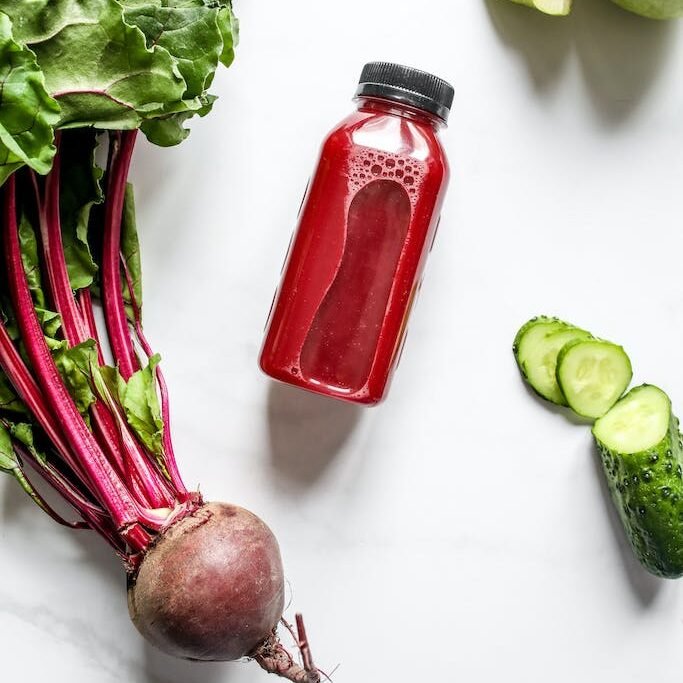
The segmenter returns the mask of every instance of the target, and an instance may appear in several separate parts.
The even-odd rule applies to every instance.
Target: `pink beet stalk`
[[[74,459],[71,451],[45,402],[40,389],[24,365],[4,326],[0,320],[0,366],[15,387],[21,399],[45,433],[61,458],[82,483],[87,481],[78,461]],[[30,453],[26,452],[23,457],[36,468],[40,475],[48,482],[76,509],[92,528],[101,533],[117,550],[121,550],[121,541],[117,538],[115,529],[108,526],[106,513],[99,507],[85,498],[64,475],[47,463],[40,463],[34,460]]]
[[[166,464],[171,480],[179,493],[186,499],[189,495],[184,485],[178,469],[172,442],[171,433],[170,405],[168,388],[161,367],[157,365],[156,370],[156,376],[158,383],[161,403],[162,417],[164,425],[163,444],[166,457]],[[136,300],[132,279],[126,263],[122,256],[121,262],[125,277],[135,321],[135,331],[139,344],[148,358],[152,357],[154,353],[143,331],[140,306]]]
[[[39,389],[26,369],[3,324],[0,321],[0,366],[15,387],[21,399],[48,437],[61,458],[81,481],[86,481],[79,464],[74,460],[69,447],[64,440],[45,403]],[[75,508],[87,522],[89,526],[97,531],[120,553],[125,549],[114,528],[109,528],[106,515],[102,509],[85,498],[82,493],[57,470],[49,464],[36,461],[27,450],[21,456],[37,470],[39,474]]]
[[[134,545],[143,544],[138,550],[144,549],[145,534],[141,534],[139,528],[141,518],[150,526],[161,526],[163,520],[145,512],[137,505],[121,480],[112,468],[85,423],[62,380],[45,341],[33,304],[22,261],[16,218],[15,180],[13,175],[8,181],[6,190],[4,235],[8,282],[16,316],[29,357],[48,405],[54,413],[60,415],[62,428],[66,439],[79,461],[93,490],[110,513],[118,529],[127,536]]]
[[[156,486],[166,502],[167,507],[176,502],[184,503],[188,500],[187,491],[179,476],[174,480],[172,475],[169,483],[159,470],[156,464],[151,462],[140,446],[130,433],[119,408],[113,402],[110,407],[112,418],[112,427],[116,421],[123,447],[128,454],[130,460],[134,463],[137,476],[147,479],[153,478]],[[95,322],[91,296],[88,290],[82,290],[80,296],[80,306],[85,322],[88,336],[96,341],[98,349],[98,355],[100,366],[105,365],[101,349],[101,344]],[[164,444],[168,436],[168,425],[164,420]],[[170,464],[175,465],[175,461]]]
[[[26,474],[24,463],[29,462],[37,466],[37,461],[25,446],[15,443],[13,446],[15,453],[18,457],[19,467],[20,472],[19,476],[19,480],[22,486],[44,511],[55,521],[61,525],[74,529],[87,529],[91,527],[86,521],[68,521],[52,507],[38,491],[33,486]],[[0,418],[0,423],[8,432],[12,427],[4,420]],[[79,505],[73,505],[77,512],[81,512]]]
[[[26,462],[76,510],[85,521],[70,522],[66,520],[50,506],[40,493],[34,489],[33,494],[41,507],[49,516],[60,524],[75,529],[94,529],[109,542],[118,555],[125,559],[125,545],[100,511],[81,496],[55,469],[36,460],[29,450],[15,444],[15,449],[22,461]]]
[[[32,172],[32,179],[38,207],[41,238],[44,261],[48,278],[50,291],[63,325],[65,337],[71,344],[75,345],[86,339],[84,324],[71,290],[66,262],[63,255],[59,200],[60,172],[60,155],[56,154],[53,164],[53,168],[46,180],[45,201],[41,200],[36,175]]]
[[[72,347],[88,339],[85,323],[72,294],[63,249],[59,207],[60,157],[59,152],[55,157],[52,169],[45,182],[45,200],[41,196],[36,174],[32,171],[31,178],[38,209],[43,260],[48,279],[49,291],[60,317],[65,338]],[[121,476],[125,471],[123,459],[115,448],[107,449],[107,444],[112,442],[110,438],[116,432],[113,424],[106,417],[96,403],[93,413],[99,443]]]
[[[115,360],[124,379],[128,380],[140,366],[135,353],[126,318],[122,289],[120,266],[121,227],[127,177],[135,142],[137,130],[113,134],[110,150],[105,215],[104,244],[102,266],[102,294],[105,317],[110,343]]]
[[[61,457],[77,475],[83,478],[81,466],[78,461],[73,458],[70,448],[66,442],[45,401],[40,389],[24,365],[19,353],[15,348],[4,326],[0,320],[0,366],[11,381],[23,402],[46,433]]]
[[[53,168],[46,180],[45,200],[41,201],[34,173],[33,178],[39,210],[43,259],[48,277],[49,289],[61,318],[66,340],[72,347],[92,338],[96,341],[100,359],[99,339],[89,334],[89,321],[79,309],[71,287],[63,247],[59,206],[60,172],[60,156],[58,152],[53,163]],[[129,433],[125,421],[114,419],[101,400],[96,400],[91,409],[98,443],[120,476],[131,478],[131,492],[143,506],[160,508],[171,507],[174,502],[174,496],[154,469],[153,465]]]

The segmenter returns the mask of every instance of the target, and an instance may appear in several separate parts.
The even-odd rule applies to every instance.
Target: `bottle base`
[[[359,391],[352,392],[343,388],[328,385],[309,378],[304,378],[287,370],[267,366],[261,358],[259,365],[262,372],[270,378],[281,383],[312,393],[345,402],[366,407],[373,407],[383,402],[387,393],[378,394],[372,393],[365,388]]]

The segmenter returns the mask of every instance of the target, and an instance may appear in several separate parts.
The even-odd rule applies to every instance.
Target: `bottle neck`
[[[372,96],[361,96],[356,98],[358,111],[382,113],[394,115],[429,125],[436,130],[445,127],[446,123],[439,117],[421,109],[390,100]]]

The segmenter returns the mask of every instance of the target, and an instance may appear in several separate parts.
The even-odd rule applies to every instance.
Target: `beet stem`
[[[168,388],[161,366],[157,365],[155,370],[160,394],[162,414],[162,420],[164,424],[163,436],[164,458],[170,479],[180,496],[181,501],[185,502],[191,497],[183,481],[178,468],[172,441],[171,428],[170,405]],[[155,354],[144,333],[140,307],[136,299],[131,274],[122,255],[121,262],[131,302],[135,323],[134,327],[139,344],[149,359]]]
[[[0,365],[31,414],[44,431],[61,458],[81,482],[87,487],[88,480],[79,463],[73,456],[71,449],[65,440],[46,404],[40,389],[24,364],[22,359],[12,342],[3,323],[0,320]],[[72,506],[76,507],[89,522],[93,528],[105,538],[123,558],[128,559],[121,551],[121,540],[117,538],[115,529],[108,530],[103,524],[106,513],[81,495],[71,482],[49,465],[35,462],[35,468]],[[24,454],[25,459],[33,466],[34,462],[30,454]],[[96,490],[93,495],[98,498]]]
[[[15,445],[15,449],[23,461],[27,463],[81,515],[89,527],[98,532],[114,549],[123,559],[127,559],[125,545],[117,534],[111,523],[110,519],[103,510],[84,497],[57,469],[48,462],[38,461],[31,452],[21,446]]]
[[[101,393],[104,402],[109,408],[111,412],[107,414],[111,422],[112,429],[117,430],[114,438],[123,451],[127,483],[135,489],[143,499],[149,500],[154,508],[167,508],[174,507],[177,498],[168,488],[162,475],[146,456],[131,433],[122,410],[111,395],[105,384],[101,382],[96,388]]]
[[[60,316],[65,339],[73,346],[86,340],[85,325],[72,293],[62,242],[59,198],[60,192],[61,159],[58,151],[54,158],[53,167],[45,182],[45,195],[44,202],[41,198],[35,173],[31,172],[38,210],[44,265],[48,277],[49,291]],[[61,136],[59,133],[56,138],[57,145]]]
[[[100,366],[106,365],[102,349],[101,341],[99,337],[95,320],[91,293],[89,289],[83,289],[78,291],[78,303],[85,323],[87,335],[95,340],[97,345],[98,362]]]
[[[41,201],[35,174],[32,174],[39,211],[43,258],[48,278],[50,292],[61,317],[65,339],[73,347],[90,339],[88,324],[74,297],[63,248],[59,202],[60,188],[61,156],[58,150],[53,163],[53,167],[46,180],[45,201]],[[117,474],[127,481],[131,493],[143,507],[157,508],[170,507],[175,503],[172,494],[160,483],[161,477],[152,470],[152,466],[129,431],[126,421],[112,416],[104,403],[99,399],[90,407],[99,446],[117,470]],[[93,337],[98,347],[99,358],[99,338]],[[59,146],[61,134],[56,138]]]
[[[29,460],[29,451],[17,444],[14,444],[14,450],[20,462],[20,467],[16,474],[21,486],[43,511],[51,518],[59,524],[68,528],[75,529],[90,529],[91,525],[84,521],[78,521],[72,522],[68,521],[49,505],[45,499],[33,485],[26,474],[23,463]]]
[[[127,381],[140,367],[132,342],[125,310],[122,288],[120,262],[121,228],[127,178],[135,142],[137,130],[112,133],[108,173],[102,266],[102,298],[107,329],[113,355],[123,378]]]
[[[298,613],[295,615],[298,637],[298,646],[300,650],[304,667],[307,672],[317,672],[317,669],[314,664],[310,647],[307,637],[303,618],[302,614]]]
[[[80,481],[86,484],[87,479],[78,462],[73,456],[71,451],[46,405],[40,389],[27,369],[0,320],[0,365],[31,414],[44,431],[61,458]],[[127,559],[123,553],[126,547],[117,536],[115,529],[107,529],[104,524],[105,512],[82,496],[70,481],[50,465],[36,462],[28,452],[24,457],[44,479],[87,519],[91,526],[107,540],[122,558]]]
[[[132,439],[129,444],[123,443],[123,447],[130,449],[129,458],[122,458],[125,465],[131,460],[137,463],[136,471],[137,483],[134,478],[131,483],[140,487],[140,480],[147,482],[147,487],[153,484],[154,488],[147,492],[154,497],[157,507],[173,507],[176,501],[185,502],[185,490],[172,491],[166,477],[159,471],[158,467],[151,457],[146,456],[137,441],[131,436],[126,422],[116,405],[112,403],[111,407],[110,422],[111,432],[109,436],[110,441],[115,437],[115,442],[128,441],[128,438],[124,439],[124,433]],[[98,361],[101,367],[105,364],[101,348],[101,344],[95,321],[91,296],[89,290],[80,290],[80,305],[86,325],[87,334],[96,341],[98,353]]]
[[[73,456],[71,451],[47,406],[42,392],[24,364],[3,323],[0,320],[0,365],[17,392],[20,398],[47,435],[64,461],[82,481],[85,481],[85,476],[78,462]]]
[[[59,150],[53,161],[53,167],[46,180],[45,187],[45,200],[41,199],[36,174],[31,171],[31,177],[38,209],[43,259],[46,273],[48,277],[48,291],[60,316],[65,340],[73,347],[88,339],[87,326],[81,311],[77,306],[71,287],[63,249],[59,203],[61,160]],[[100,437],[98,442],[122,477],[125,473],[123,459],[108,437],[115,433],[112,423],[97,402],[92,408],[96,436]],[[62,134],[58,134],[56,140],[58,144]]]
[[[111,514],[117,528],[132,544],[134,550],[143,550],[147,545],[139,546],[145,536],[150,540],[148,534],[135,532],[132,528],[141,522],[156,525],[157,521],[137,505],[121,480],[112,468],[84,421],[63,382],[48,348],[36,314],[23,265],[17,226],[15,179],[13,175],[6,184],[5,197],[5,222],[4,229],[6,262],[9,287],[15,313],[31,363],[48,405],[58,417],[66,439],[82,467],[90,484],[87,488],[97,492],[97,497]]]
[[[15,448],[20,449],[20,456],[25,460],[73,507],[84,517],[88,519],[96,518],[99,519],[107,519],[106,513],[99,507],[88,499],[52,465],[48,462],[42,462],[36,459],[30,451],[21,446],[15,445]]]

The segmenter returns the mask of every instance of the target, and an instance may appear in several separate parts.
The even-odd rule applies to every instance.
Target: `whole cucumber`
[[[607,413],[594,424],[593,433],[598,446],[612,499],[618,510],[627,535],[639,560],[649,572],[661,577],[677,578],[683,575],[683,444],[679,430],[679,421],[673,414],[668,396],[660,389],[651,385],[642,385],[631,390]]]

